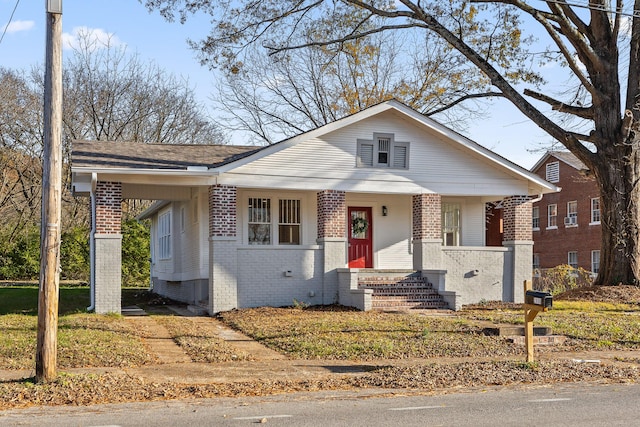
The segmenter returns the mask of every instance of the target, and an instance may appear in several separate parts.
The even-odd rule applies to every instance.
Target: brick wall
[[[441,196],[438,194],[419,194],[413,196],[412,204],[413,206],[413,240],[442,239],[441,214]]]
[[[237,205],[237,187],[221,185],[209,186],[209,236],[224,237],[236,237]]]
[[[503,202],[503,241],[529,241],[533,240],[532,233],[532,204],[528,202],[531,197],[524,195],[506,197]]]
[[[122,200],[122,187],[120,182],[97,182],[95,195],[96,203],[96,233],[101,234],[121,234],[121,224],[122,210],[121,206]]]
[[[318,238],[344,238],[346,235],[346,210],[345,191],[325,190],[317,193],[318,227]]]
[[[591,271],[591,251],[600,250],[601,240],[601,224],[591,224],[591,199],[600,197],[600,193],[594,178],[560,160],[559,165],[559,182],[554,183],[563,189],[558,193],[545,194],[540,202],[533,205],[539,207],[540,219],[540,229],[533,232],[534,245],[533,252],[538,255],[541,268],[551,268],[568,262],[568,252],[577,251],[578,266],[587,270]],[[569,201],[577,201],[577,226],[564,226],[564,219],[567,215],[567,205]],[[547,214],[549,204],[557,204],[557,228],[549,228]],[[558,161],[555,157],[551,156],[534,173],[545,179],[546,173],[546,164]]]

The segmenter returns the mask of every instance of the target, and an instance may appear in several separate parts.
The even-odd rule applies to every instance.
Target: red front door
[[[349,224],[348,231],[348,244],[349,268],[373,268],[372,245],[372,222],[371,207],[348,207]]]

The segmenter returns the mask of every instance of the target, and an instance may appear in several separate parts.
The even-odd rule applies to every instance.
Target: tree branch
[[[435,110],[424,113],[425,115],[429,116],[437,114],[447,110],[460,103],[469,99],[485,98],[490,97],[504,97],[504,94],[500,92],[486,92],[484,93],[468,94],[461,97]]]
[[[590,107],[579,107],[570,105],[557,100],[550,97],[541,93],[533,91],[529,89],[525,89],[524,94],[531,97],[546,103],[550,105],[554,111],[558,111],[564,113],[571,114],[580,117],[584,119],[593,120],[593,109]]]

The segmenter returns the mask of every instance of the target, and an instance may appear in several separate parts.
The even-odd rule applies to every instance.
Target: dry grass
[[[490,310],[483,306],[465,310],[449,317],[436,317],[425,315],[351,311],[336,307],[300,309],[267,308],[236,310],[220,314],[222,320],[274,349],[294,358],[360,360],[424,358],[423,362],[408,361],[402,366],[389,366],[356,375],[333,375],[313,380],[299,379],[293,375],[290,380],[272,380],[262,377],[250,382],[215,384],[183,384],[167,382],[149,382],[141,378],[118,374],[88,375],[60,375],[59,379],[49,384],[39,385],[29,381],[0,381],[0,409],[38,404],[51,405],[68,404],[81,405],[98,403],[223,396],[263,395],[286,392],[377,387],[433,391],[499,385],[586,381],[623,382],[639,380],[638,359],[617,359],[615,364],[577,364],[569,362],[542,362],[529,364],[515,361],[521,358],[522,349],[498,337],[486,337],[480,332],[489,323],[522,323],[523,313],[517,306],[494,304]],[[73,367],[126,367],[153,363],[153,357],[145,349],[143,338],[149,336],[149,331],[133,329],[132,324],[122,317],[81,314],[61,316],[59,335],[59,364],[61,369]],[[570,337],[567,344],[547,351],[631,349],[640,349],[640,312],[634,302],[601,295],[604,290],[596,290],[604,303],[555,301],[555,310],[538,315],[535,324],[552,326],[555,332]],[[212,363],[250,359],[249,355],[240,354],[217,336],[212,329],[190,319],[173,316],[154,316],[195,361]],[[0,369],[33,368],[35,348],[35,317],[22,315],[0,315]],[[458,362],[431,363],[428,359],[441,356],[460,358]],[[507,355],[508,361],[473,360],[474,357],[498,358]]]
[[[188,318],[182,318],[174,316],[153,316],[157,321],[166,327],[174,341],[185,351],[194,362],[215,363],[242,360],[255,360],[252,356],[245,352],[239,351],[219,337],[215,331],[200,324],[195,322]]]
[[[153,363],[154,357],[148,353],[141,338],[124,318],[116,316],[105,316],[89,314],[74,314],[60,317],[58,333],[58,365],[62,368],[91,367],[129,367]],[[35,365],[36,333],[37,317],[21,315],[0,315],[0,328],[3,332],[0,336],[0,369],[32,369]]]

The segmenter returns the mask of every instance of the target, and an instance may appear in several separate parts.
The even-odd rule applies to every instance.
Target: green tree
[[[150,280],[149,276],[150,266],[150,232],[148,222],[140,222],[135,219],[127,219],[122,222],[122,233],[123,237],[122,244],[122,284],[128,286],[148,286]]]
[[[192,44],[210,61],[220,64],[233,63],[251,45],[264,45],[274,54],[312,46],[335,46],[376,33],[397,32],[429,32],[460,54],[486,76],[488,84],[527,117],[577,156],[592,172],[599,186],[602,204],[602,255],[597,284],[640,284],[640,127],[640,0],[635,0],[628,9],[622,0],[594,0],[580,4],[561,0],[530,2],[519,0],[432,1],[412,0],[250,0],[226,1],[146,0],[146,5],[171,20],[178,14],[183,21],[192,13],[203,12],[212,15],[212,29],[208,38]],[[558,94],[528,72],[534,58],[551,59],[562,66],[573,86]],[[322,28],[327,20],[350,23],[339,34],[315,32],[312,40],[308,39],[310,29]],[[552,47],[528,50],[522,42],[530,27],[541,40],[541,45]],[[533,87],[523,87],[528,83],[538,83]],[[363,16],[350,22],[350,16]]]

